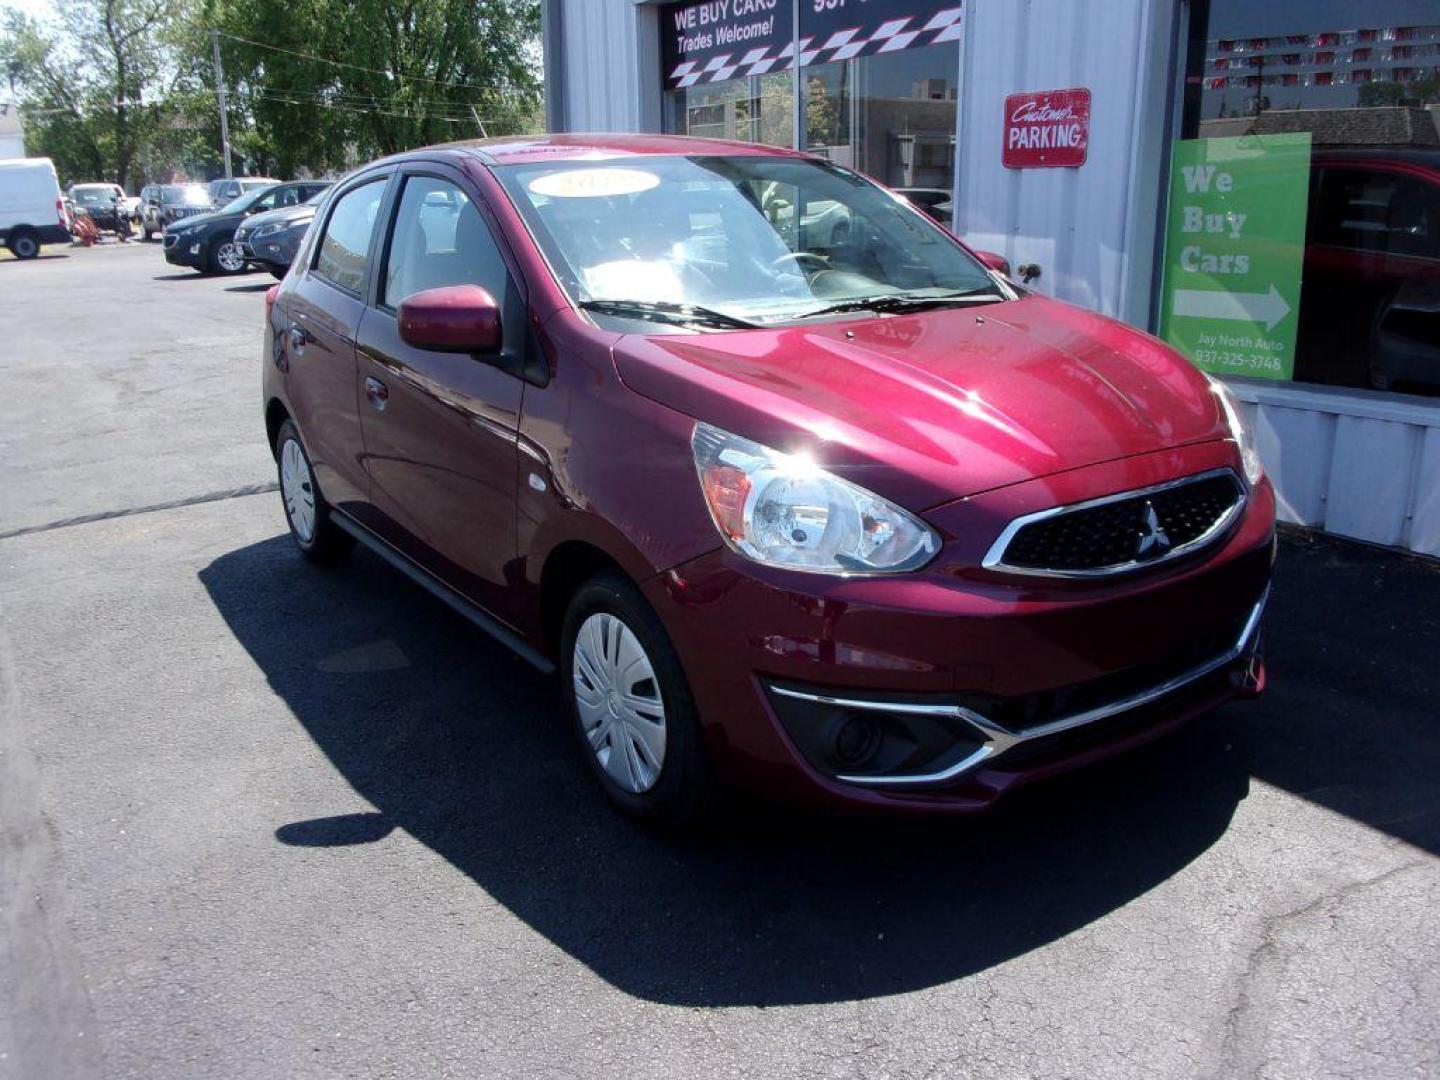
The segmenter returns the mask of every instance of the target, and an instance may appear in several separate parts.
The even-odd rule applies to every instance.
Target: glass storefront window
[[[791,0],[746,0],[742,3],[691,0],[664,5],[660,10],[665,131],[804,148],[906,192],[917,206],[945,225],[952,220],[962,5],[955,0],[801,0],[797,27]]]
[[[860,57],[808,67],[801,72],[805,91],[805,148],[863,172],[894,188],[949,194],[953,189],[957,106],[958,48],[953,43]],[[948,215],[948,199],[935,205]]]
[[[1440,16],[1432,0],[1370,0],[1361,11],[1366,28],[1355,29],[1356,7],[1294,0],[1259,5],[1243,0],[1193,0],[1181,135],[1173,147],[1160,332],[1203,367],[1221,373],[1440,396]]]

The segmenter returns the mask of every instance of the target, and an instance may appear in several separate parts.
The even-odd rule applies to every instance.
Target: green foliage
[[[1408,83],[1384,82],[1370,82],[1359,87],[1357,100],[1360,107],[1390,106],[1408,104],[1434,103],[1440,100],[1440,76],[1432,76],[1426,79]]]
[[[490,135],[535,129],[541,105],[536,69],[539,11],[532,0],[214,0],[226,75],[236,88],[236,105],[250,121],[260,144],[272,155],[276,169],[287,175],[302,163],[312,169],[339,168],[381,154],[478,135],[481,124]]]
[[[58,33],[12,11],[0,23],[0,63],[19,81],[28,152],[53,158],[64,183],[106,178],[134,188],[149,180],[217,175],[222,168],[211,31],[218,32],[228,97],[228,117],[235,171],[282,176],[339,170],[384,153],[486,133],[492,135],[538,130],[541,125],[538,0],[57,0]]]

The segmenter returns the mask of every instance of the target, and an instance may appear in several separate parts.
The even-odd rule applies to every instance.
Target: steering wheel
[[[791,261],[797,262],[806,259],[814,260],[818,265],[820,269],[829,269],[829,257],[814,252],[802,250],[793,252],[786,252],[773,259],[769,264],[772,269],[778,269],[783,263]]]

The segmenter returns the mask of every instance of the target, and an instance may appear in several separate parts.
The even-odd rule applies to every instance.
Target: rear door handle
[[[389,391],[387,385],[375,378],[367,376],[365,380],[365,389],[368,402],[375,411],[384,411],[388,402]]]

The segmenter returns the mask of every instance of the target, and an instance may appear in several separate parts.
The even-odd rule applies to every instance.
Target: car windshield
[[[897,196],[847,170],[812,160],[754,155],[734,156],[668,156],[505,166],[496,171],[569,294],[581,306],[616,317],[702,317],[713,325],[778,322],[851,310],[899,310],[912,304],[1006,299],[1002,286],[948,234]]]
[[[243,212],[265,197],[275,185],[266,185],[266,186],[249,191],[226,203],[223,208],[228,212]]]
[[[113,189],[107,186],[78,186],[72,190],[72,197],[76,203],[83,205],[97,205],[113,201],[114,197]]]
[[[161,191],[161,201],[166,204],[207,205],[210,201],[206,187],[198,185],[173,185],[165,186]]]

